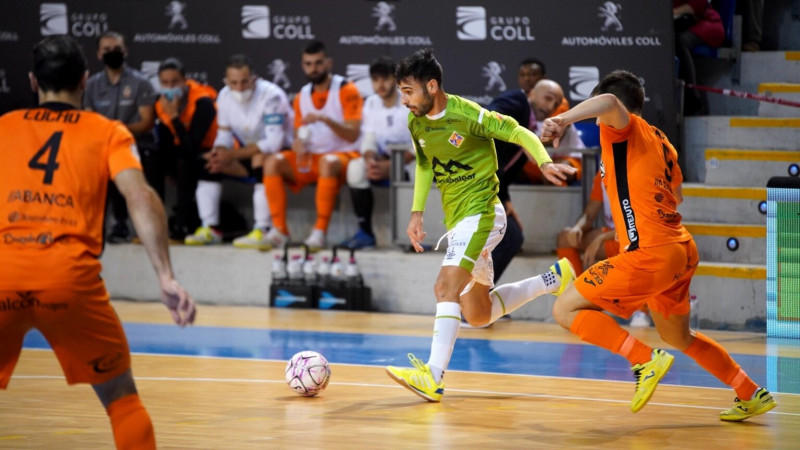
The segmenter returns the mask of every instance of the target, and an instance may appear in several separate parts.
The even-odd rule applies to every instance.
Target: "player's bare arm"
[[[340,122],[324,115],[318,114],[308,114],[303,117],[303,123],[311,123],[319,121],[325,124],[339,137],[349,142],[355,142],[360,137],[361,120],[347,120],[343,122]]]
[[[155,192],[147,183],[142,172],[136,169],[130,169],[120,172],[113,180],[125,199],[136,231],[144,246],[158,277],[162,294],[162,302],[166,305],[170,312],[174,322],[182,327],[193,322],[196,314],[196,307],[191,297],[179,283],[175,280],[169,256],[166,223],[166,217],[162,203]]]
[[[155,124],[155,112],[152,105],[141,105],[138,109],[140,120],[125,126],[136,136],[152,131]]]
[[[589,118],[597,118],[598,122],[618,129],[627,127],[629,120],[629,112],[621,102],[613,94],[602,94],[584,101],[573,108],[557,116],[545,120],[543,124],[542,141],[552,140],[557,149],[561,137],[570,124]]]

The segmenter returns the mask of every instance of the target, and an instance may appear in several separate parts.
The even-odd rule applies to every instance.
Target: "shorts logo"
[[[97,373],[105,373],[110,372],[116,369],[123,358],[123,354],[118,352],[118,353],[109,355],[105,355],[89,362],[93,367],[94,371]]]
[[[68,34],[68,29],[67,6],[65,3],[42,3],[40,6],[40,29],[42,36],[61,35]]]
[[[460,149],[460,145],[464,142],[464,138],[456,132],[453,132],[449,138],[448,140],[450,144]]]
[[[484,7],[476,6],[459,6],[456,11],[457,27],[457,37],[461,40],[485,40],[487,35],[486,16],[486,11]]]
[[[266,5],[243,5],[241,11],[242,35],[244,39],[267,39],[270,35],[270,20],[269,7]]]

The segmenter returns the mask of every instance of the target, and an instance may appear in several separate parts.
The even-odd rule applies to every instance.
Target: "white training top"
[[[375,93],[365,99],[362,115],[363,119],[361,129],[362,140],[361,145],[361,153],[372,150],[386,156],[390,156],[388,145],[398,144],[407,146],[409,151],[413,151],[411,136],[408,126],[409,109],[402,105],[399,92],[396,103],[390,107],[384,106],[383,99]]]
[[[239,102],[234,98],[230,89],[225,86],[219,93],[217,100],[217,123],[220,128],[227,127],[230,131],[220,129],[213,145],[232,148],[235,139],[243,146],[254,142],[262,153],[273,153],[291,147],[292,131],[292,109],[289,104],[286,94],[278,85],[259,78],[255,83],[254,91],[249,100],[245,102]]]
[[[311,95],[312,83],[307,84],[300,89],[299,110],[304,117],[310,113],[324,115],[338,122],[344,122],[344,115],[340,97],[340,88],[346,80],[342,76],[333,74],[325,106],[319,109],[315,107]],[[359,149],[358,142],[349,142],[336,135],[327,124],[321,121],[318,121],[304,125],[309,131],[309,138],[305,145],[307,150],[316,154],[323,154],[333,152],[345,152]]]

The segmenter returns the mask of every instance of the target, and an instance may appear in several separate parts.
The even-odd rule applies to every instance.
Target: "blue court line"
[[[216,327],[194,327],[181,329],[173,325],[128,323],[124,326],[132,353],[286,360],[295,353],[304,350],[313,350],[325,355],[330,362],[381,366],[390,365],[408,366],[406,353],[413,353],[424,360],[428,356],[431,338],[393,335]],[[610,380],[634,381],[626,360],[605,350],[590,345],[507,340],[494,340],[463,338],[458,340],[449,368],[453,370]],[[737,354],[733,357],[755,381],[776,392],[800,393],[800,358]],[[672,369],[662,381],[667,384],[726,388],[723,384],[680,352],[670,351],[676,358]],[[25,337],[24,347],[44,349],[51,347],[38,331],[34,330]]]

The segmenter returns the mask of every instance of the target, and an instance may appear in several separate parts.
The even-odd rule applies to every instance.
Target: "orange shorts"
[[[334,157],[338,158],[342,165],[340,178],[343,184],[346,179],[347,167],[348,163],[353,159],[360,157],[360,153],[355,151],[345,152],[335,152],[324,154],[310,154],[310,159],[303,161],[299,161],[296,153],[291,150],[285,150],[280,152],[287,160],[290,165],[295,178],[294,182],[288,184],[292,191],[298,192],[307,185],[317,182],[319,177],[319,161],[325,157]]]
[[[610,258],[619,254],[619,242],[615,239],[611,239],[610,240],[606,240],[603,244],[606,255],[606,258]],[[611,229],[607,227],[603,227],[603,232],[607,232]]]
[[[681,315],[689,313],[689,286],[700,258],[694,240],[684,242],[674,243],[622,253],[597,263],[577,277],[574,285],[582,296],[599,307],[621,317],[627,318],[646,303],[651,311],[656,311],[667,317],[672,314]]]
[[[82,383],[96,384],[106,382],[130,369],[130,352],[122,326],[109,301],[109,294],[101,283],[94,288],[83,290],[56,290],[21,292],[0,291],[0,377],[0,388],[5,389],[19,357],[25,334],[32,328],[38,329],[47,340],[55,353],[69,384]]]

